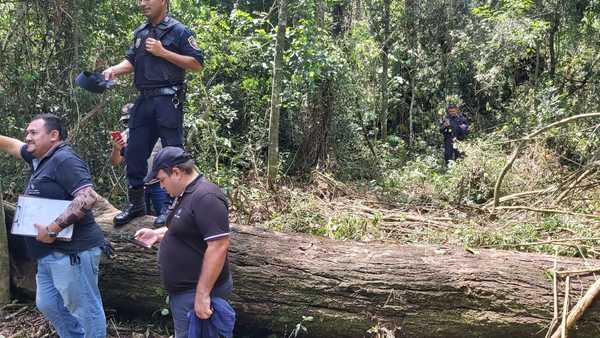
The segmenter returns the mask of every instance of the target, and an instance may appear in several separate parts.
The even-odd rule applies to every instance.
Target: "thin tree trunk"
[[[381,135],[382,140],[386,139],[388,135],[387,125],[388,121],[388,106],[389,108],[388,99],[389,94],[388,91],[388,75],[389,61],[390,43],[389,39],[390,31],[389,25],[390,17],[390,4],[391,0],[384,0],[383,6],[383,35],[382,58],[382,71],[380,80],[381,82],[381,115],[380,119]]]
[[[2,188],[0,184],[0,305],[8,303],[10,300],[10,276],[9,253],[7,237],[7,230],[4,210],[3,203]]]
[[[315,14],[316,22],[317,26],[322,28],[324,26],[325,20],[325,5],[323,0],[315,0],[316,11]]]
[[[411,98],[409,110],[409,145],[412,146],[415,138],[414,131],[414,109],[416,97],[416,82],[414,78],[411,78]]]
[[[557,58],[556,35],[559,29],[560,23],[560,17],[558,13],[558,8],[556,8],[551,21],[551,25],[549,35],[549,39],[548,44],[549,42],[548,50],[549,48],[550,58],[549,73],[552,78],[554,77],[556,68]]]
[[[280,95],[282,87],[283,58],[285,39],[285,34],[287,22],[287,0],[279,0],[279,8],[278,27],[274,60],[272,90],[269,127],[269,143],[268,156],[267,173],[269,186],[273,188],[277,177],[279,166],[279,132],[281,101]]]
[[[405,8],[405,18],[407,39],[411,53],[410,57],[411,61],[408,70],[408,75],[410,79],[411,98],[408,115],[408,137],[409,145],[412,146],[415,137],[414,132],[414,115],[416,100],[416,75],[418,71],[416,63],[417,43],[417,35],[418,33],[416,29],[417,13],[417,5],[415,0],[405,0],[404,4]]]

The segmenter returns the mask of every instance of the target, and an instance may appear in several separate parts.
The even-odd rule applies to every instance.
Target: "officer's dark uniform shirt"
[[[182,85],[184,82],[185,70],[170,62],[162,58],[153,55],[145,50],[145,42],[148,37],[160,40],[164,48],[177,54],[194,57],[201,64],[203,64],[204,58],[202,51],[197,46],[193,33],[189,28],[170,16],[166,16],[161,23],[155,26],[148,22],[138,27],[134,32],[134,37],[132,46],[127,51],[126,59],[134,66],[135,86],[140,90]]]
[[[457,138],[458,140],[462,140],[466,137],[468,133],[468,122],[464,115],[458,114],[457,116],[453,116],[449,115],[447,117],[449,123],[449,127],[440,126],[442,132],[444,136],[444,141],[452,141],[453,138]],[[463,124],[467,126],[464,130],[459,126]]]
[[[202,264],[207,247],[207,241],[220,239],[229,235],[228,206],[226,198],[218,186],[206,180],[202,175],[189,184],[178,200],[167,221],[168,229],[160,244],[159,254],[159,266],[163,284],[170,294],[196,289],[202,268]],[[218,287],[229,280],[229,268],[228,259],[226,259],[222,270],[213,287]]]
[[[92,186],[91,178],[88,167],[69,145],[62,143],[51,150],[43,159],[39,160],[26,150],[26,144],[22,147],[20,153],[22,158],[31,166],[32,172],[25,191],[26,195],[50,199],[73,200],[75,193],[83,188]],[[104,245],[104,235],[95,220],[91,211],[87,211],[85,216],[74,224],[74,229],[71,241],[61,241],[57,240],[51,244],[42,243],[31,237],[26,237],[26,242],[30,255],[35,259],[42,258],[55,250],[67,254],[73,254]],[[49,220],[47,226],[54,220]]]

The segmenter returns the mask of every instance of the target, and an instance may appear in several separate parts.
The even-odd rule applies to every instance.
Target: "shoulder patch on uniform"
[[[188,42],[191,47],[195,50],[200,51],[200,48],[198,47],[195,39],[194,36],[190,36],[188,39]]]
[[[134,36],[142,30],[148,25],[148,22],[144,23],[140,25],[135,29],[133,35],[134,33]]]
[[[138,37],[135,42],[135,48],[139,48],[141,42],[141,38]]]

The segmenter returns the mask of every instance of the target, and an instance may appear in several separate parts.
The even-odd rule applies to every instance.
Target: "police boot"
[[[167,210],[165,210],[162,212],[155,218],[154,223],[154,227],[156,228],[160,227],[165,226],[168,215],[168,208],[163,208]]]
[[[123,211],[114,217],[113,223],[115,227],[119,227],[125,225],[133,219],[137,217],[142,216],[146,214],[145,198],[144,193],[144,187],[140,187],[138,188],[129,188],[128,193],[129,203],[127,207],[123,209]]]

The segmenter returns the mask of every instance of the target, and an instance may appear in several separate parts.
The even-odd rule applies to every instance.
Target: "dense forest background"
[[[283,62],[277,193],[267,192],[265,181],[274,54],[278,20],[278,2],[250,0],[224,1],[171,0],[171,14],[192,28],[207,59],[202,73],[188,74],[188,99],[185,110],[186,147],[193,152],[201,170],[228,192],[240,223],[268,222],[280,228],[332,234],[322,228],[336,221],[355,230],[338,237],[360,239],[365,235],[351,224],[382,224],[380,213],[330,218],[317,211],[314,203],[351,191],[369,192],[390,203],[446,208],[480,206],[492,198],[495,183],[516,140],[545,125],[578,114],[597,112],[600,96],[600,2],[596,0],[301,0],[288,3]],[[34,0],[1,2],[0,13],[0,134],[21,138],[27,122],[36,113],[48,110],[68,120],[70,141],[89,164],[99,192],[118,205],[125,195],[126,185],[122,168],[110,166],[110,130],[117,130],[120,107],[137,95],[130,78],[122,78],[115,89],[96,96],[73,86],[73,79],[82,70],[100,70],[121,60],[132,39],[132,31],[144,21],[134,0]],[[589,191],[596,186],[595,166],[599,124],[592,119],[580,119],[532,139],[503,182],[502,195],[524,191],[549,192],[534,203],[551,204],[558,200],[561,208],[587,214],[598,208],[598,200],[589,196],[557,200],[566,179],[588,169],[588,173],[569,190]],[[442,136],[437,128],[448,103],[457,103],[470,122],[472,133],[459,146],[468,156],[445,169],[442,159]],[[0,173],[6,198],[13,201],[27,178],[25,165],[1,156]],[[283,214],[283,209],[296,216],[295,221]]]

